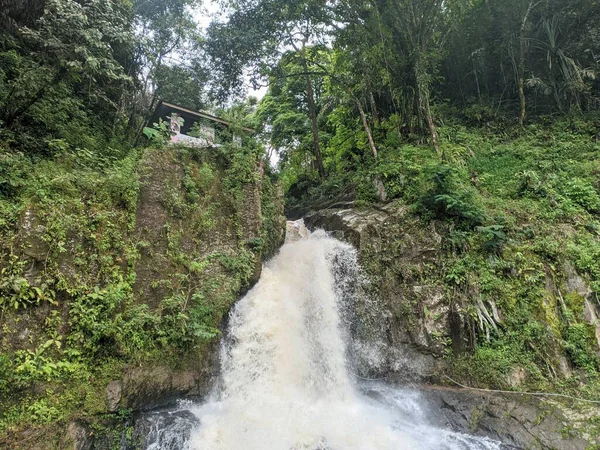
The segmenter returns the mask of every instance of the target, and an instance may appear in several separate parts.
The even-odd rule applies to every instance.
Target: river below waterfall
[[[297,222],[288,227],[288,239],[276,257],[266,264],[260,281],[232,310],[221,354],[221,376],[212,396],[206,403],[186,407],[198,419],[183,440],[180,425],[158,430],[157,439],[149,448],[155,450],[412,450],[502,449],[501,443],[437,428],[429,424],[427,411],[418,391],[393,387],[379,382],[367,382],[355,377],[348,329],[348,287],[358,275],[355,249],[319,231],[310,234]]]

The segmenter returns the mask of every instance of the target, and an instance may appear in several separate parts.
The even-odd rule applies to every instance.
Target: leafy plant
[[[81,368],[80,364],[65,360],[57,359],[49,355],[52,349],[56,350],[60,350],[62,346],[61,340],[55,339],[49,339],[34,351],[26,350],[20,350],[15,353],[15,358],[14,375],[18,383],[25,386],[35,381],[51,381],[57,379],[65,379],[72,375],[77,373]]]
[[[444,165],[440,165],[432,168],[430,181],[431,187],[421,198],[419,202],[421,211],[432,213],[436,218],[456,220],[459,224],[468,228],[472,228],[481,224],[486,218],[483,208],[474,190],[460,182],[459,175],[456,169],[450,166]]]
[[[519,196],[525,196],[542,197],[545,195],[545,191],[543,187],[543,182],[540,178],[537,172],[532,170],[526,170],[516,174],[516,178],[518,183],[518,188],[517,192]]]
[[[170,140],[171,134],[170,127],[170,123],[168,123],[159,118],[159,121],[154,123],[152,128],[148,127],[144,127],[143,132],[146,137],[152,142],[158,145],[163,145]],[[182,123],[179,124],[182,125]]]
[[[32,286],[28,280],[21,275],[26,261],[19,260],[15,255],[11,255],[9,265],[5,266],[0,269],[0,306],[3,310],[6,306],[13,309],[26,308],[45,302],[56,305],[55,293],[45,282],[39,286]]]
[[[600,369],[600,361],[597,355],[593,350],[595,346],[595,340],[594,327],[587,324],[579,323],[568,326],[564,331],[565,339],[565,348],[570,359],[576,367],[587,369],[592,372]]]
[[[505,227],[501,225],[489,225],[491,226],[479,227],[478,226],[477,231],[483,235],[485,240],[483,246],[484,250],[500,254],[503,246],[507,243],[508,237],[505,231]]]
[[[70,304],[70,317],[69,322],[71,329],[67,342],[70,348],[76,348],[82,350],[87,358],[92,358],[102,355],[109,355],[117,352],[121,342],[128,342],[124,334],[127,330],[122,327],[122,317],[119,312],[131,295],[131,286],[123,281],[103,289],[95,287],[92,293],[78,295]]]
[[[566,197],[582,207],[587,211],[591,213],[595,213],[600,212],[600,196],[591,183],[581,178],[573,178],[567,181],[560,187]]]

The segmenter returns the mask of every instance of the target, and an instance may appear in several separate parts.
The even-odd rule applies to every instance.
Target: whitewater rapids
[[[330,237],[322,231],[309,234],[300,222],[290,224],[286,243],[275,258],[266,264],[259,283],[233,308],[221,356],[221,380],[210,401],[191,410],[200,420],[200,425],[192,434],[189,444],[190,450],[464,450],[492,450],[501,448],[498,443],[438,429],[428,426],[426,414],[420,407],[418,394],[379,384],[358,387],[348,360],[348,335],[343,326],[343,300],[335,267],[356,267],[356,251],[350,246]]]

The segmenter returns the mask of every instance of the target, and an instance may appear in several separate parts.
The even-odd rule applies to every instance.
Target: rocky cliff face
[[[111,448],[115,441],[133,438],[129,430],[132,414],[169,404],[181,397],[206,395],[218,368],[219,337],[231,305],[260,277],[262,261],[283,243],[285,228],[282,194],[276,183],[259,169],[257,153],[247,149],[199,150],[181,148],[164,150],[147,150],[131,170],[106,190],[113,192],[108,199],[100,198],[102,186],[93,194],[76,189],[49,199],[33,199],[21,214],[21,220],[1,237],[4,281],[0,293],[13,299],[14,306],[2,303],[0,372],[5,379],[0,385],[0,446],[4,448],[66,449]]]
[[[583,276],[567,260],[554,267],[532,255],[526,264],[506,264],[486,280],[479,275],[476,266],[469,266],[464,262],[476,259],[468,250],[458,256],[447,249],[448,231],[442,223],[426,222],[414,215],[399,201],[379,207],[328,209],[309,212],[304,219],[309,229],[322,228],[353,244],[358,250],[366,281],[357,306],[358,315],[353,327],[358,369],[362,377],[456,386],[447,376],[469,386],[521,391],[542,390],[556,391],[570,383],[577,387],[564,393],[581,396],[585,385],[588,399],[594,395],[593,384],[586,386],[587,372],[579,370],[564,336],[562,321],[569,320],[569,326],[594,330],[594,342],[597,335],[599,306]],[[599,435],[597,419],[600,415],[599,405],[560,398],[547,398],[451,389],[433,389],[425,387],[425,391],[434,416],[443,424],[459,430],[497,438],[518,448],[571,449],[592,448]],[[533,343],[533,350],[514,357],[505,357],[495,344],[505,335],[529,332],[518,324],[518,304],[535,302],[535,320],[546,344]],[[489,256],[485,263],[500,265],[513,252],[527,252],[524,247],[506,251],[504,258]],[[484,295],[488,283],[495,285],[494,296]],[[538,285],[537,291],[520,290],[521,285]],[[540,352],[534,346],[545,345],[542,358],[535,358]],[[535,277],[526,272],[532,267],[539,267]],[[514,355],[520,351],[515,342]],[[591,352],[599,352],[591,343]],[[570,307],[580,305],[571,312]]]
[[[379,341],[386,344],[377,349],[377,358],[365,356],[363,368],[367,377],[387,376],[392,375],[413,380],[423,380],[432,377],[440,364],[449,338],[454,335],[458,346],[464,346],[464,325],[452,302],[447,297],[443,284],[428,282],[425,275],[439,259],[441,237],[432,225],[428,228],[409,214],[404,206],[398,203],[393,203],[377,209],[331,209],[308,213],[304,221],[310,229],[322,228],[351,243],[359,250],[360,259],[368,280],[364,294],[366,304],[359,308],[358,338],[373,343]]]

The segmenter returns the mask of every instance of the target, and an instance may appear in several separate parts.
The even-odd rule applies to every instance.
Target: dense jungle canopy
[[[599,108],[600,8],[596,0],[490,0],[306,1],[262,0],[217,2],[221,13],[206,30],[199,29],[192,11],[201,5],[198,0],[26,0],[3,0],[0,9],[1,32],[0,99],[3,145],[29,155],[54,153],[59,148],[106,149],[107,142],[135,142],[158,98],[193,108],[222,106],[223,101],[242,98],[249,81],[270,85],[268,94],[263,100],[253,120],[264,126],[270,142],[281,154],[286,165],[312,165],[321,178],[349,159],[377,159],[379,149],[389,139],[405,142],[428,142],[443,157],[438,127],[454,119],[470,125],[522,125],[538,117],[592,112]]]

